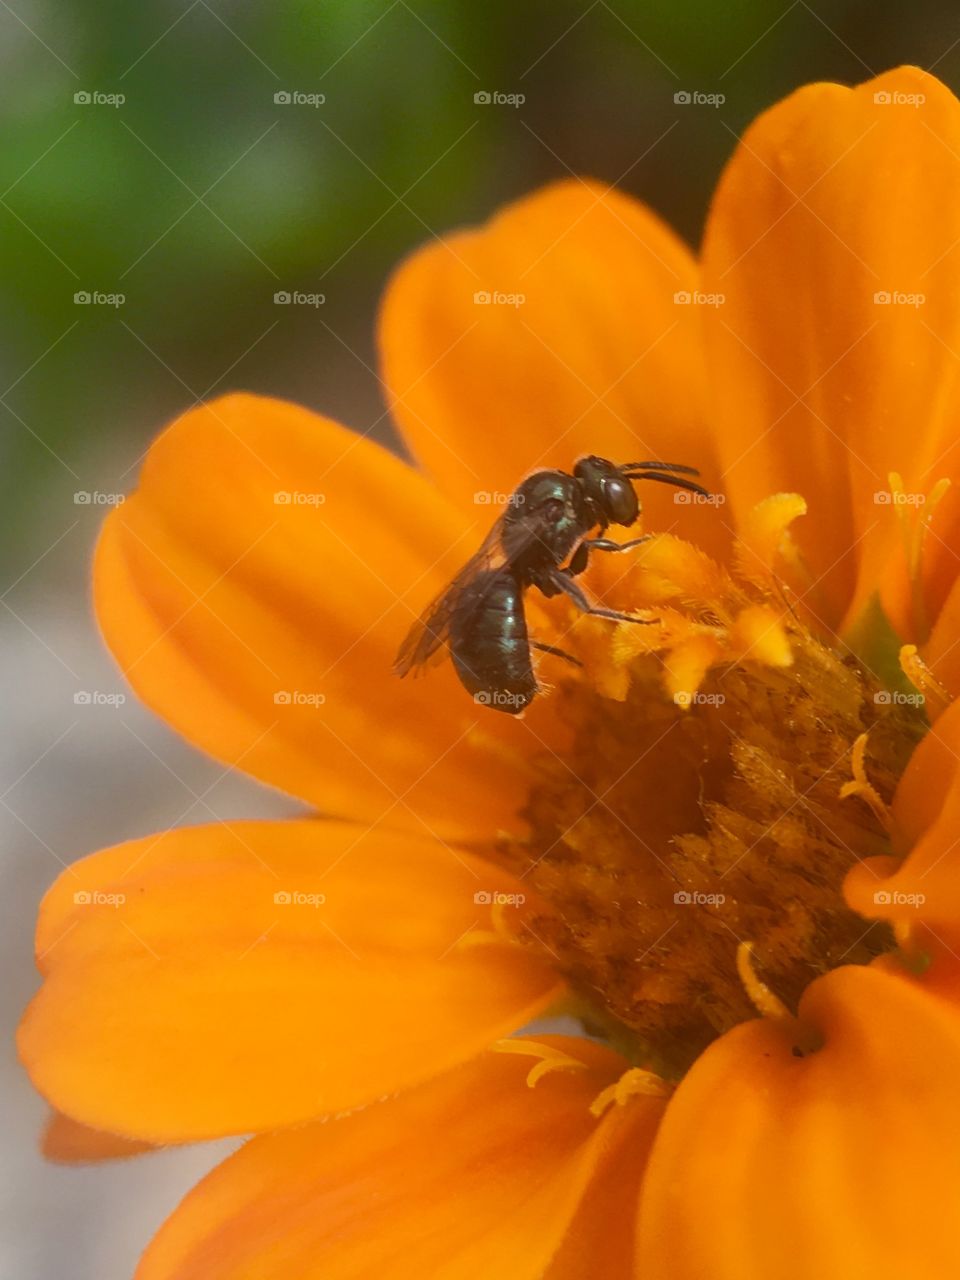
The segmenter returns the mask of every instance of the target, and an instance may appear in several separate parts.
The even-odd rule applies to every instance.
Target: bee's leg
[[[614,552],[620,552],[630,549],[647,541],[652,535],[648,534],[622,543],[606,538],[586,539],[579,544],[569,564],[563,571],[569,576],[577,576],[586,569],[590,550]]]
[[[651,539],[654,534],[647,534],[621,543],[609,538],[599,538],[588,540],[582,544],[592,549],[615,552],[621,552],[642,544]]]
[[[535,586],[546,598],[551,598],[561,593],[562,588],[554,583],[551,576],[553,570],[548,570],[544,572],[537,572],[531,575],[529,581],[531,586]]]
[[[578,575],[586,569],[588,563],[589,551],[589,541],[582,541],[577,547],[569,563],[562,571],[570,577]]]
[[[531,648],[562,658],[574,665],[581,668],[584,664],[579,660],[561,649],[545,643],[536,641],[531,639],[529,642]]]
[[[567,570],[555,569],[548,575],[548,581],[556,588],[568,595],[583,612],[593,616],[602,617],[618,621],[628,621],[649,624],[656,620],[640,618],[629,614],[592,605],[580,586],[573,579]]]

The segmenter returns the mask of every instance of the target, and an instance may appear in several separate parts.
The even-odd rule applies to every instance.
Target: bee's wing
[[[408,633],[399,650],[394,667],[395,673],[402,677],[415,668],[427,663],[449,640],[450,624],[467,588],[485,571],[501,567],[508,562],[502,543],[503,523],[502,517],[494,525],[480,548],[429,606]],[[483,597],[475,595],[472,604],[473,608]]]
[[[557,514],[563,503],[546,504],[545,510],[506,523],[503,516],[495,523],[481,547],[412,627],[398,653],[394,669],[400,676],[429,661],[448,640],[451,621],[465,593],[485,571],[511,565],[520,559],[536,544],[549,548],[551,531]],[[484,599],[484,592],[473,590],[470,605],[474,609]]]

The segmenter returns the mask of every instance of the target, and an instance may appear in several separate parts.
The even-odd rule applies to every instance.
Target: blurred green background
[[[76,518],[100,518],[72,505],[73,491],[127,490],[144,444],[166,419],[203,396],[237,386],[290,397],[385,436],[372,342],[377,293],[396,258],[432,234],[487,215],[498,203],[570,170],[614,181],[649,200],[695,243],[716,176],[742,128],[758,110],[810,78],[856,81],[899,61],[917,61],[957,85],[960,66],[960,16],[954,3],[778,0],[594,0],[479,4],[417,0],[13,0],[0,6],[3,144],[0,150],[0,422],[4,568],[19,572]],[[725,95],[722,107],[677,106],[673,94],[684,89]],[[321,307],[274,305],[275,291],[323,292]],[[525,94],[522,107],[474,103],[482,90]],[[126,295],[122,306],[74,303],[76,292]],[[323,106],[275,102],[276,93],[325,95]],[[76,94],[124,95],[123,104],[75,101]]]

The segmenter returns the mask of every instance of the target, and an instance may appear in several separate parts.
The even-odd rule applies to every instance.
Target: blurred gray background
[[[613,181],[648,200],[696,244],[712,186],[740,131],[755,113],[808,79],[856,81],[904,60],[929,67],[955,88],[960,84],[960,15],[953,3],[852,0],[648,0],[492,0],[483,6],[465,0],[0,0],[0,511],[0,630],[3,734],[0,738],[0,867],[3,877],[3,1014],[9,1033],[35,985],[31,939],[36,904],[63,864],[97,847],[173,825],[225,817],[293,813],[294,805],[198,756],[135,703],[78,705],[77,692],[124,693],[124,686],[98,642],[88,603],[89,554],[104,507],[74,497],[130,489],[142,451],[166,420],[204,396],[239,387],[298,400],[391,442],[373,364],[372,327],[378,291],[397,257],[434,233],[486,216],[498,203],[572,171]],[[223,1149],[195,1148],[82,1171],[44,1164],[35,1147],[46,1111],[19,1071],[7,1033],[1,1069],[5,1118],[0,1275],[5,1280],[124,1280],[153,1229]],[[274,305],[276,291],[323,292],[323,307]],[[474,102],[476,92],[523,94],[519,107]],[[722,94],[721,106],[684,105],[675,93]]]

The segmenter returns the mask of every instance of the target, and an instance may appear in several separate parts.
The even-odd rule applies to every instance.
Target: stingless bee
[[[595,455],[577,460],[572,474],[557,470],[539,470],[523,480],[512,496],[478,551],[412,627],[398,653],[394,671],[401,677],[430,660],[443,646],[448,647],[458,678],[476,701],[513,715],[522,712],[539,690],[532,664],[531,649],[547,652],[580,666],[569,653],[529,637],[524,607],[524,591],[534,586],[547,598],[565,593],[584,613],[617,621],[649,621],[592,604],[575,578],[586,569],[590,551],[621,552],[641,544],[650,534],[621,543],[602,536],[611,524],[629,527],[636,522],[642,508],[632,483],[637,480],[658,481],[708,497],[708,491],[687,477],[699,475],[696,469],[673,463],[650,461],[619,465]],[[600,536],[586,536],[597,528]]]

